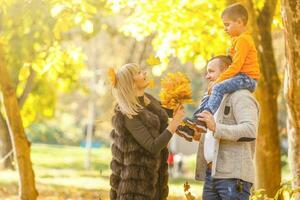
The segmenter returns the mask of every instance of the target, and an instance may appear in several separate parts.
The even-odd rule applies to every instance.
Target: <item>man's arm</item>
[[[238,97],[232,98],[232,103],[233,113],[237,123],[236,125],[229,125],[217,123],[215,128],[214,137],[225,140],[237,141],[239,142],[252,141],[256,139],[257,132],[258,128],[259,114],[259,108],[257,103],[250,93],[248,94],[243,94]]]

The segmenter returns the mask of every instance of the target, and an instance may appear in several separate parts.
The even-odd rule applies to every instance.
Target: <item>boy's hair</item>
[[[248,21],[248,13],[246,8],[242,5],[238,3],[234,4],[233,4],[224,9],[224,11],[222,13],[221,17],[227,16],[228,17],[232,20],[236,20],[240,17],[243,22],[245,26],[246,25]]]
[[[215,56],[211,58],[208,62],[212,61],[213,60],[217,59],[219,60],[221,64],[220,67],[222,71],[228,67],[232,64],[232,58],[230,56],[222,55],[217,55],[219,56]]]

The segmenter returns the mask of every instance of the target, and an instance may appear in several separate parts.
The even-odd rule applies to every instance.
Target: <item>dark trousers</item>
[[[203,192],[203,197],[202,195],[203,200],[249,200],[250,196],[250,192],[252,185],[252,183],[244,181],[240,179],[216,179],[211,177],[211,169],[207,169]]]

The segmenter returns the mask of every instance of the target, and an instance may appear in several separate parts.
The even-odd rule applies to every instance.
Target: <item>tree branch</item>
[[[264,10],[265,6],[267,10],[267,8],[269,8],[270,18],[270,23],[271,25],[275,14],[275,13],[278,2],[278,0],[266,0],[264,7],[262,11],[264,12],[265,8]]]
[[[156,34],[151,34],[153,35],[148,36],[145,42],[144,43],[143,49],[140,55],[138,63],[141,64],[146,53],[147,48],[153,39],[155,35]]]
[[[18,99],[18,103],[20,107],[21,108],[22,108],[30,92],[32,91],[34,79],[36,77],[36,73],[32,68],[31,66],[30,70],[30,74],[25,85],[25,87],[23,92]]]
[[[136,48],[137,41],[134,39],[133,43],[129,51],[129,55],[127,60],[126,63],[131,63],[133,59],[133,58]]]
[[[269,28],[271,28],[272,23],[273,19],[273,18],[275,14],[276,7],[278,0],[266,0],[264,4],[263,8],[260,13],[257,19],[258,19],[258,24],[263,24]]]

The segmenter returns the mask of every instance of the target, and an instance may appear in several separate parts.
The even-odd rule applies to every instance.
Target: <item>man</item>
[[[203,200],[214,200],[223,199],[227,200],[240,199],[244,200],[249,199],[250,194],[250,190],[254,182],[254,163],[253,159],[255,147],[255,141],[257,133],[259,117],[259,107],[256,100],[248,90],[239,90],[233,93],[225,95],[219,108],[214,116],[208,112],[198,114],[198,120],[206,123],[208,131],[204,134],[196,133],[194,139],[199,140],[199,147],[197,156],[196,171],[196,180],[200,180],[204,181]],[[225,69],[224,64],[228,56],[216,56],[208,64],[206,77],[210,83],[216,80]]]

